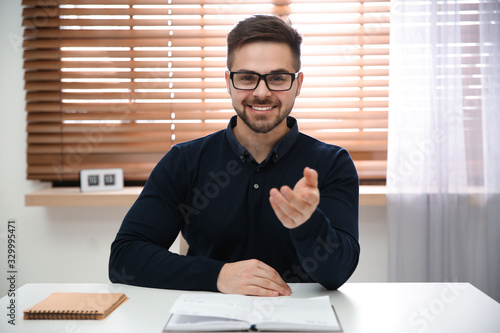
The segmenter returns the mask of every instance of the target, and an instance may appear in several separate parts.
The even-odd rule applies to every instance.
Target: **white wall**
[[[1,144],[0,187],[0,297],[5,295],[9,287],[7,279],[7,221],[15,218],[17,237],[16,243],[17,287],[27,283],[40,282],[109,282],[107,275],[107,266],[110,245],[128,208],[124,207],[48,208],[24,206],[24,195],[47,184],[26,180],[26,147],[24,99],[25,93],[23,89],[21,9],[20,1],[0,1],[0,140]],[[387,280],[387,232],[385,207],[361,207],[360,216],[360,240],[362,251],[360,263],[351,281],[358,282],[382,282]]]

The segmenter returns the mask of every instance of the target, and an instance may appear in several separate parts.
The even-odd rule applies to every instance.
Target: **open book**
[[[308,331],[341,332],[341,327],[328,296],[313,298],[269,297],[254,297],[238,295],[195,293],[188,293],[180,296],[171,308],[170,317],[163,332],[236,331]]]

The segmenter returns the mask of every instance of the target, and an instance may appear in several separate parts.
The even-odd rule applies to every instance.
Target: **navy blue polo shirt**
[[[215,290],[218,274],[225,263],[249,259],[259,259],[277,270],[286,282],[317,282],[329,289],[336,289],[346,281],[356,268],[360,251],[358,241],[358,208],[359,186],[357,173],[348,151],[340,147],[324,143],[299,132],[296,120],[288,116],[287,121],[290,130],[275,146],[267,158],[260,165],[235,138],[232,128],[238,124],[235,115],[226,129],[198,139],[176,145],[165,155],[153,170],[142,192],[125,217],[111,249],[109,272],[111,281],[149,287],[192,290]],[[302,176],[306,165],[318,171],[318,185],[320,192],[320,203],[310,219],[295,229],[286,229],[277,218],[269,202],[270,189],[287,185],[292,188]],[[168,251],[180,231],[190,246],[186,257]]]

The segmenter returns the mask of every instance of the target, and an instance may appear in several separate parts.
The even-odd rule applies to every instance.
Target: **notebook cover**
[[[24,311],[24,319],[103,319],[124,302],[128,299],[125,294],[121,293],[56,293],[51,294],[46,298],[32,307]]]

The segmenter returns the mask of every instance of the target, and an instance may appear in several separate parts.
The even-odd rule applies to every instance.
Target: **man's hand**
[[[304,170],[304,177],[297,182],[293,190],[287,186],[282,186],[280,190],[273,188],[270,192],[270,203],[277,217],[285,227],[291,229],[299,226],[308,220],[311,216],[319,203],[320,197],[318,186],[318,173],[307,166]]]
[[[217,287],[220,292],[231,294],[238,294],[258,296],[277,296],[281,295],[286,296],[290,295],[291,291],[290,287],[284,282],[278,272],[266,264],[256,259],[241,261],[230,263],[226,263],[221,270],[217,282]]]

